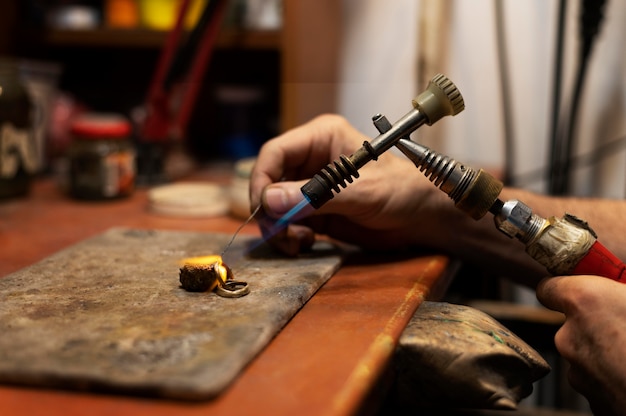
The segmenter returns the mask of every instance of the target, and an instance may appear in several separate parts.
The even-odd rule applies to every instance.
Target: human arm
[[[490,214],[477,222],[456,208],[451,200],[435,186],[404,157],[387,152],[376,161],[371,162],[359,170],[360,177],[300,224],[291,226],[283,233],[273,238],[272,242],[283,251],[293,254],[312,243],[314,232],[361,245],[366,248],[391,250],[415,246],[434,248],[488,268],[493,272],[509,276],[533,286],[548,273],[524,252],[524,245],[497,232]],[[263,146],[252,174],[250,194],[253,207],[263,201],[266,214],[276,219],[302,199],[301,185],[324,166],[342,154],[348,155],[358,149],[367,138],[338,116],[323,116],[282,135]],[[618,215],[626,213],[626,203],[618,201],[595,201],[551,198],[516,189],[505,188],[501,195],[502,199],[518,199],[532,207],[537,214],[544,216],[561,216],[566,211],[587,219],[600,234],[604,244],[619,256],[625,254],[624,236],[616,231],[612,220]],[[597,213],[605,209],[610,210],[613,215],[603,216]]]

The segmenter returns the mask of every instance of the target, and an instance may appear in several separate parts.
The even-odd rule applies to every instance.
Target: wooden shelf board
[[[46,44],[52,46],[81,46],[104,47],[160,47],[166,40],[168,32],[148,29],[123,29],[101,28],[90,30],[48,30],[41,33],[41,40]],[[224,48],[269,49],[281,49],[281,36],[280,31],[270,30],[265,31],[255,30],[223,29],[220,34],[217,43],[217,47]]]

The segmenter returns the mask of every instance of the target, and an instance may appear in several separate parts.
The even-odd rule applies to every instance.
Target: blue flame
[[[291,223],[307,216],[315,210],[315,209],[310,203],[308,199],[303,195],[303,199],[297,204],[293,207],[273,224],[270,230],[269,229],[265,238],[269,238],[273,236],[286,227]]]
[[[227,252],[226,248],[222,254],[224,262],[232,266],[246,254],[257,248],[270,238],[274,236],[279,232],[287,227],[291,223],[307,216],[315,210],[307,198],[303,194],[303,199],[280,218],[273,223],[270,229],[265,231],[262,239],[259,240],[250,246],[243,252],[236,252],[238,253]],[[249,220],[253,218],[258,209],[250,216]],[[231,241],[231,242],[237,234],[236,232]],[[229,257],[228,260],[224,257]],[[230,242],[227,247],[230,246]]]

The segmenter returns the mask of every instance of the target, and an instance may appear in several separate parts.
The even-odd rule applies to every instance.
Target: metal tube
[[[425,114],[417,109],[412,109],[382,134],[371,140],[370,145],[375,151],[377,156],[378,156],[392,147],[402,138],[406,136],[427,122],[427,118]]]

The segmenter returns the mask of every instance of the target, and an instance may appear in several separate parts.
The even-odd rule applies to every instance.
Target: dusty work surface
[[[311,253],[292,259],[275,256],[256,239],[244,236],[237,237],[226,259],[238,280],[248,281],[251,291],[249,295],[239,298],[222,298],[212,293],[190,293],[181,288],[179,282],[179,261],[186,257],[220,253],[231,236],[222,234],[124,229],[112,229],[105,233],[80,243],[0,280],[0,382],[153,395],[184,399],[210,399],[224,390],[254,357],[337,269],[342,257],[327,243],[319,243]]]

